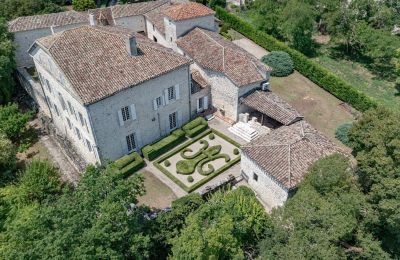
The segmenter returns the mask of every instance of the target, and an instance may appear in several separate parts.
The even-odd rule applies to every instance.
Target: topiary
[[[215,136],[212,132],[209,136],[210,141],[211,140],[214,140],[215,138]]]
[[[168,167],[171,165],[170,161],[169,160],[165,160],[164,163],[165,166]]]
[[[188,182],[192,183],[194,180],[192,176],[188,176],[187,179]]]
[[[239,153],[239,149],[238,148],[234,148],[233,153],[234,155],[238,155]]]
[[[289,54],[283,51],[272,51],[272,52],[262,57],[261,61],[269,66],[273,69],[271,73],[271,76],[281,77],[290,75],[293,72],[294,68],[294,64],[292,59]]]
[[[349,140],[348,135],[349,129],[354,125],[351,123],[345,123],[339,126],[338,126],[335,132],[335,137],[339,140],[344,144],[348,146],[349,146]]]

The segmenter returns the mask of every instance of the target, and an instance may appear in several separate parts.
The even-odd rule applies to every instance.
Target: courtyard
[[[185,191],[190,192],[195,190],[223,172],[238,163],[240,160],[239,144],[233,140],[214,129],[209,129],[198,136],[190,140],[174,150],[158,159],[154,164],[156,168],[171,179],[171,180]]]

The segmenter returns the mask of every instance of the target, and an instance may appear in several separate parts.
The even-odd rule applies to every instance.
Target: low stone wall
[[[243,178],[242,176],[236,177],[230,174],[229,176],[217,183],[211,186],[207,186],[202,190],[197,192],[204,198],[207,198],[214,193],[221,189],[222,189],[233,186],[234,185],[242,180]]]

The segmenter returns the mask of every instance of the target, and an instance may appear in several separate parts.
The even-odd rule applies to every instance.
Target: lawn
[[[380,104],[399,113],[400,111],[400,96],[398,91],[396,90],[394,82],[390,82],[381,78],[375,76],[370,71],[360,64],[356,62],[343,59],[335,59],[326,54],[322,54],[317,57],[314,60],[328,69],[367,95],[375,99]]]
[[[190,192],[201,186],[232,166],[240,161],[239,145],[234,141],[213,129],[209,129],[177,149],[157,160],[154,164],[157,168],[183,189],[188,192]]]
[[[174,201],[177,197],[169,187],[162,182],[155,176],[151,172],[142,170],[140,174],[144,177],[144,183],[146,191],[146,194],[138,198],[139,205],[148,205],[149,207],[162,209],[171,206],[172,201]]]

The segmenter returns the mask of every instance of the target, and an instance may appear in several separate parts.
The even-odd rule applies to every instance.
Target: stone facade
[[[116,94],[110,97],[95,103],[88,107],[92,120],[93,127],[97,141],[101,159],[109,159],[114,160],[128,153],[126,141],[126,136],[133,133],[134,134],[138,152],[141,147],[154,141],[168,134],[171,130],[169,127],[169,115],[177,111],[177,128],[190,119],[189,97],[190,93],[189,72],[189,65],[179,69]],[[120,125],[118,112],[122,107],[134,105],[136,113],[136,119],[127,121],[122,125]],[[167,103],[168,96],[166,96],[167,88],[176,85],[179,89],[177,99]],[[162,97],[162,105],[158,108],[155,107],[154,100],[159,97]]]
[[[145,18],[143,15],[140,15],[136,16],[122,17],[114,19],[116,25],[124,27],[137,32],[145,32],[146,30],[146,23]]]
[[[258,166],[255,162],[250,159],[246,154],[242,153],[241,158],[241,166],[242,174],[246,175],[246,178],[251,188],[255,191],[258,196],[268,207],[272,208],[282,206],[287,199],[289,195],[289,191],[275,180]]]
[[[146,19],[146,27],[147,37],[152,40],[166,47],[168,46],[168,42],[166,41],[164,33],[160,32],[154,25],[150,20]]]

